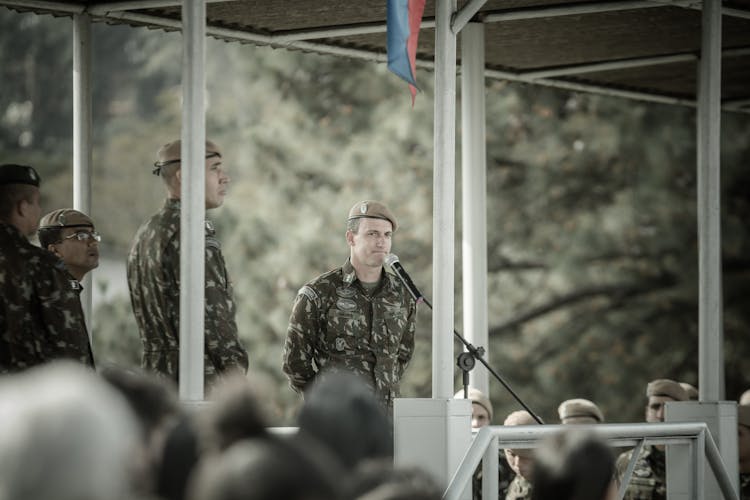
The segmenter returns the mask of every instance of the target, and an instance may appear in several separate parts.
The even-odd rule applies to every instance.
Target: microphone
[[[415,285],[408,274],[400,263],[398,256],[394,254],[388,254],[384,262],[392,269],[406,287],[418,305],[421,302],[425,301],[425,298]]]

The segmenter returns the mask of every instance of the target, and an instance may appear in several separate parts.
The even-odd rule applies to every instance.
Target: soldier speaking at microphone
[[[327,371],[348,371],[360,376],[372,387],[377,398],[388,411],[392,411],[393,399],[399,395],[399,383],[413,354],[416,312],[416,302],[399,278],[385,270],[384,262],[391,249],[393,233],[399,228],[396,219],[386,205],[376,201],[363,201],[354,205],[349,212],[345,237],[350,250],[350,256],[342,266],[319,276],[303,286],[296,297],[289,322],[283,356],[283,368],[294,391],[301,392],[321,373]]]

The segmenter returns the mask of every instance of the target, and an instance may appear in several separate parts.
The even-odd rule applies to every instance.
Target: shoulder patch
[[[221,245],[219,241],[215,237],[211,236],[207,236],[205,242],[206,248],[212,248],[216,249],[221,250]]]
[[[298,295],[303,295],[309,299],[309,300],[314,302],[317,303],[319,299],[319,298],[318,294],[310,287],[311,286],[305,285],[298,291]]]

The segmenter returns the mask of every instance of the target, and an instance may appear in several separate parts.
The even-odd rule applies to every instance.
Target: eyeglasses
[[[87,241],[91,239],[97,242],[101,242],[101,235],[95,231],[91,232],[85,231],[79,231],[61,239],[61,242],[65,240],[71,239],[75,239],[79,241]]]

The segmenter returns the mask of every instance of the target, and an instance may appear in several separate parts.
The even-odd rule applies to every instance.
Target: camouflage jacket
[[[665,453],[653,446],[646,445],[642,449],[636,460],[631,478],[624,496],[624,500],[666,500],[666,476]],[[629,450],[619,456],[616,463],[617,482],[620,484],[630,461],[634,450]]]
[[[511,484],[515,476],[515,473],[508,463],[503,449],[499,449],[498,466],[498,499],[505,499]],[[473,476],[472,481],[473,500],[482,500],[482,477],[483,475],[482,464],[481,461]]]
[[[370,294],[361,285],[349,260],[343,266],[318,277],[301,288],[294,303],[288,327],[283,356],[283,370],[289,378],[291,387],[300,393],[322,370],[348,370],[360,375],[373,388],[377,398],[385,406],[391,409],[395,397],[399,395],[399,382],[413,354],[415,327],[416,303],[396,276],[383,271],[380,282]]]
[[[741,500],[750,500],[750,473],[740,473],[740,496]]]
[[[530,500],[532,496],[532,485],[528,480],[517,474],[508,488],[505,498],[507,500]]]
[[[80,289],[76,280],[70,280],[62,262],[54,254],[31,244],[14,226],[0,223],[0,288],[2,292],[0,299],[0,373],[14,372],[55,359],[64,358],[73,359],[93,367],[93,358],[79,296]]]
[[[178,382],[179,368],[180,254],[180,200],[168,199],[162,209],[141,226],[136,235],[128,257],[127,274],[132,306],[139,329],[143,347],[142,366],[146,369],[169,377]],[[204,368],[206,385],[216,382],[216,377],[228,371],[246,372],[248,367],[248,354],[239,339],[235,319],[235,306],[231,281],[228,277],[219,241],[215,237],[213,228],[207,220],[205,247],[206,256],[205,265]]]

